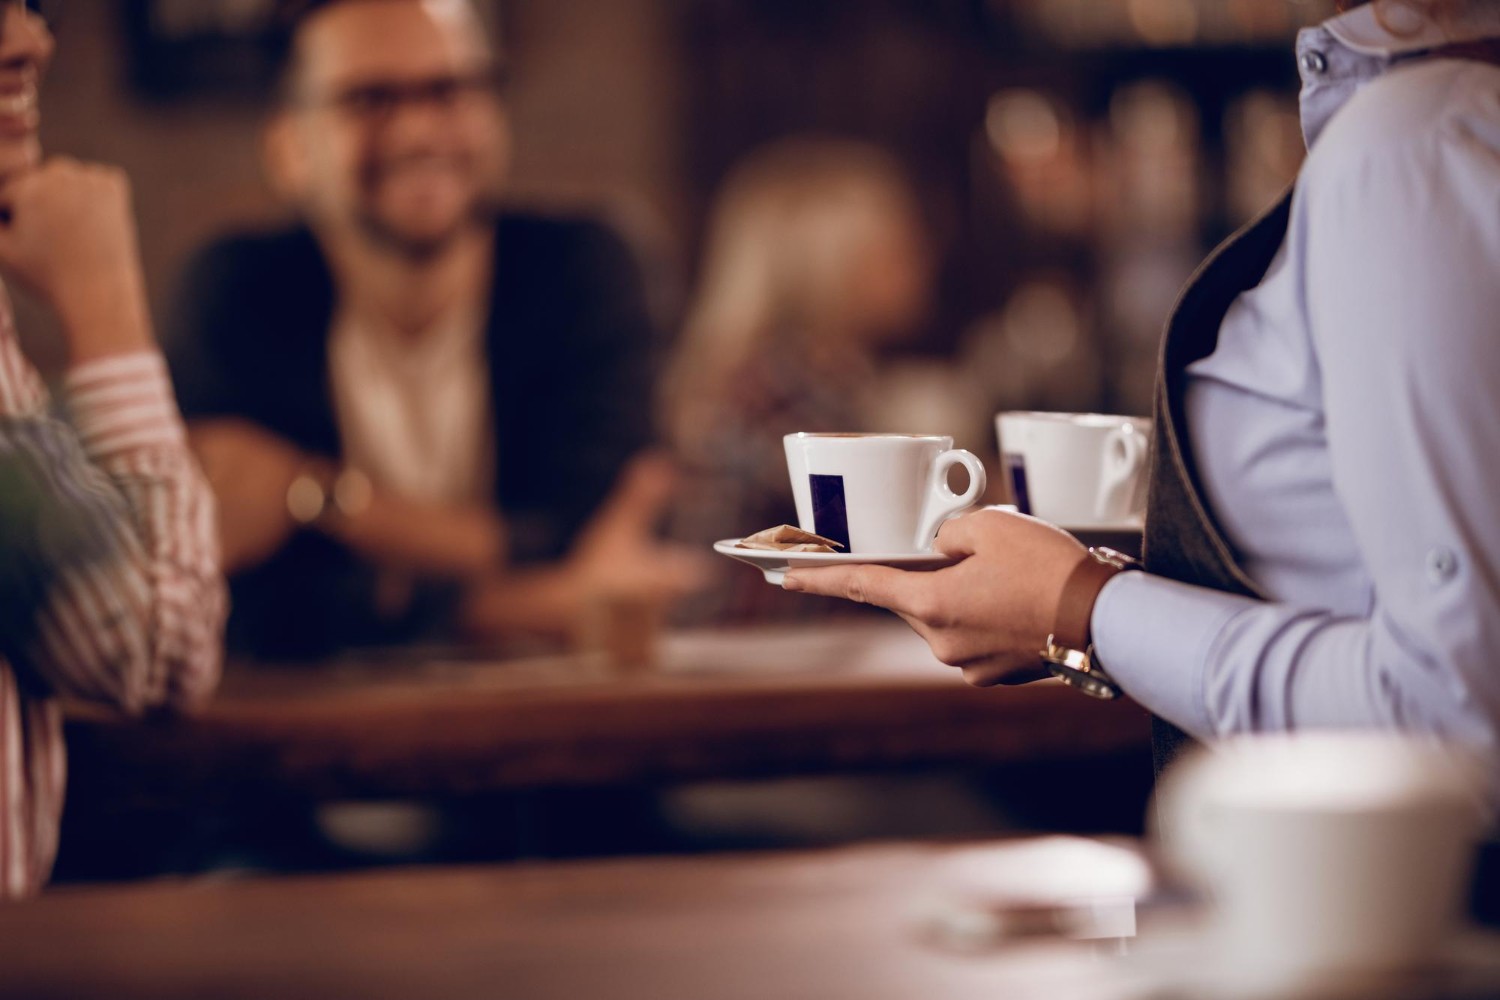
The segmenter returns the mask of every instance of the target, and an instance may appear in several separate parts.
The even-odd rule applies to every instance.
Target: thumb
[[[976,533],[974,529],[973,519],[985,512],[981,511],[948,519],[941,525],[933,547],[937,553],[956,559],[962,559],[974,554],[976,550]]]
[[[980,548],[987,545],[992,548],[998,543],[1002,544],[1020,532],[1035,530],[1027,526],[1043,525],[1048,531],[1057,532],[1062,530],[1029,516],[1018,513],[1012,506],[988,506],[951,518],[942,525],[933,546],[937,552],[955,559],[962,559],[976,554]]]
[[[841,598],[855,602],[883,607],[910,618],[923,619],[923,615],[918,613],[923,597],[929,593],[931,574],[915,573],[878,565],[861,564],[810,569],[790,570],[785,574],[783,589],[793,592]]]

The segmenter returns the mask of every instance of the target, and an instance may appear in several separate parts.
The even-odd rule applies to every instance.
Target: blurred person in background
[[[36,294],[56,316],[67,366],[61,380],[61,418],[53,415],[50,395],[18,344],[9,298],[0,287],[0,899],[29,895],[47,881],[56,851],[65,780],[65,754],[59,698],[80,699],[135,713],[157,706],[192,707],[210,694],[218,678],[225,597],[218,570],[211,495],[190,455],[163,359],[155,344],[139,261],[128,182],[117,170],[55,158],[43,160],[38,138],[37,92],[53,53],[53,40],[44,21],[27,4],[0,4],[0,273]]]
[[[673,520],[673,536],[705,545],[732,531],[746,534],[782,523],[796,523],[782,440],[792,431],[873,431],[870,394],[880,348],[909,340],[927,316],[932,284],[932,251],[920,208],[908,180],[894,159],[874,146],[836,138],[798,137],[777,142],[750,155],[728,176],[713,206],[698,285],[664,389],[664,419],[686,477]],[[806,602],[789,602],[755,578],[735,572],[693,612],[721,620],[807,613]]]
[[[288,9],[289,47],[282,102],[266,132],[266,163],[273,185],[306,221],[288,232],[228,237],[205,250],[189,267],[174,317],[174,370],[195,446],[220,502],[222,539],[233,586],[232,648],[268,656],[316,656],[356,645],[565,633],[601,593],[667,601],[693,586],[700,564],[653,541],[653,530],[672,489],[672,470],[658,457],[631,461],[650,447],[654,340],[635,263],[623,243],[598,223],[515,214],[498,208],[510,147],[499,65],[476,13],[466,0],[311,0]]]

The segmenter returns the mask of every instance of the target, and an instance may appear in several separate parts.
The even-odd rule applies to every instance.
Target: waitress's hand
[[[902,617],[929,643],[936,658],[961,669],[967,681],[978,686],[1025,683],[1048,675],[1039,656],[1053,627],[1064,584],[1074,568],[1088,556],[1084,547],[1068,533],[1039,520],[1004,510],[988,508],[945,522],[934,545],[937,552],[962,560],[951,567],[924,573],[870,565],[796,570],[786,573],[785,590],[838,597],[888,608]]]
[[[0,188],[0,269],[35,292],[51,306],[59,318],[71,363],[153,347],[153,342],[127,177],[118,169],[57,157],[7,180]]]

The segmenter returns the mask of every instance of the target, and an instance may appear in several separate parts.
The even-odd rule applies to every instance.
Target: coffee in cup
[[[835,434],[801,433],[786,436],[784,441],[791,483],[801,529],[838,542],[844,552],[856,555],[928,553],[942,521],[976,502],[987,486],[983,463],[969,451],[954,449],[951,436],[904,434]],[[955,494],[947,482],[953,467],[962,465],[968,473],[967,489]]]
[[[1146,474],[1152,423],[1146,418],[1092,414],[1029,412],[1003,412],[996,417],[1002,467],[1013,500],[1019,511],[1065,527],[1115,527],[1142,518],[1145,506]]]

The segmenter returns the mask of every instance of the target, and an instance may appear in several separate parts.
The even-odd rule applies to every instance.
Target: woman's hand
[[[74,364],[98,357],[153,347],[128,181],[122,170],[54,157],[37,168],[8,179],[0,191],[0,267],[47,301],[58,315],[67,343],[69,359]]]
[[[1053,626],[1064,584],[1075,567],[1087,556],[1085,548],[1068,533],[1038,520],[991,507],[944,523],[935,543],[937,552],[962,560],[953,566],[932,572],[914,572],[872,565],[795,570],[786,574],[785,590],[838,597],[888,608],[904,618],[927,641],[940,661],[962,668],[965,678],[974,685],[1017,684],[1047,676],[1039,655]]]

